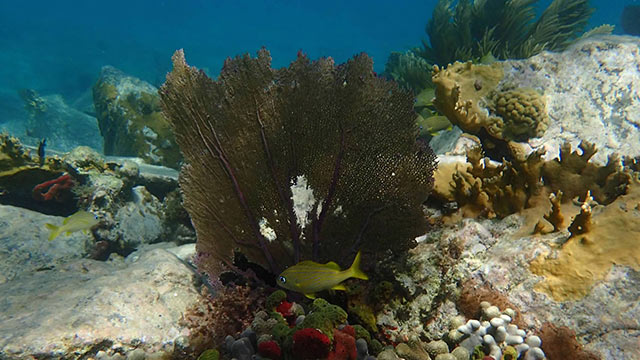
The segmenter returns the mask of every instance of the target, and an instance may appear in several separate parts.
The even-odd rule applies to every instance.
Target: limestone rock
[[[0,285],[0,358],[14,359],[35,357],[56,358],[71,355],[83,359],[99,350],[112,358],[117,351],[126,354],[135,350],[137,355],[142,351],[156,356],[163,351],[165,358],[178,351],[188,349],[190,332],[179,323],[183,312],[199,300],[200,296],[194,285],[194,273],[169,251],[155,248],[124,259],[116,258],[106,262],[85,259],[74,261],[53,270],[24,274],[14,280]]]
[[[62,96],[57,94],[42,96],[32,90],[22,90],[21,95],[28,113],[26,124],[26,136],[36,142],[41,139],[46,138],[48,147],[61,151],[69,151],[78,146],[87,146],[100,151],[103,144],[96,118],[67,105]]]
[[[93,90],[94,103],[101,134],[104,138],[104,155],[131,156],[137,156],[152,164],[161,165],[177,168],[181,161],[181,156],[170,127],[160,108],[160,100],[155,87],[139,79],[129,76],[110,66],[104,66]]]
[[[640,38],[629,36],[599,35],[578,41],[562,52],[543,52],[528,59],[497,62],[490,65],[459,64],[450,70],[451,76],[435,75],[434,82],[442,88],[436,91],[435,104],[454,122],[470,133],[475,133],[484,128],[494,137],[501,138],[501,125],[491,113],[492,104],[497,94],[514,89],[525,89],[531,95],[535,91],[545,99],[547,119],[527,135],[534,136],[526,140],[532,151],[544,149],[546,159],[556,158],[563,143],[568,141],[575,149],[582,140],[593,143],[598,150],[593,159],[600,164],[606,163],[607,157],[615,152],[634,157],[640,154],[640,94]],[[440,143],[436,148],[448,151],[453,147],[442,143],[456,144],[456,137],[449,134],[435,136],[431,143]],[[534,123],[528,120],[531,116],[518,116],[516,118],[521,124]],[[533,112],[533,108],[522,113],[534,114],[539,113],[540,103]],[[444,138],[436,140],[440,136]]]
[[[544,52],[526,60],[515,60],[505,62],[503,83],[514,83],[522,87],[530,87],[543,91],[546,99],[549,122],[548,128],[540,138],[530,139],[529,144],[534,148],[544,148],[548,157],[556,157],[562,144],[568,140],[574,147],[584,140],[594,143],[599,150],[593,159],[600,163],[606,162],[607,156],[615,152],[631,156],[640,156],[640,134],[637,130],[640,125],[640,55],[640,39],[635,36],[608,36],[590,37],[574,44],[561,53]]]
[[[0,205],[0,285],[25,273],[39,271],[47,272],[63,263],[83,257],[86,244],[92,240],[91,236],[78,231],[69,235],[61,236],[52,241],[48,241],[49,232],[46,228],[45,223],[57,224],[63,221],[61,217],[46,215],[34,211],[12,206]]]
[[[404,285],[406,293],[415,295],[396,309],[391,304],[381,311],[378,317],[378,324],[389,335],[398,339],[419,335],[431,338],[441,338],[446,335],[448,324],[457,313],[449,300],[438,301],[439,297],[451,297],[459,291],[460,284],[470,280],[481,283],[519,311],[518,326],[537,335],[545,322],[575,330],[578,342],[587,350],[600,355],[605,360],[640,358],[640,350],[637,345],[638,329],[640,325],[640,273],[632,265],[612,265],[608,267],[606,273],[593,283],[582,298],[567,300],[556,300],[538,289],[545,278],[531,273],[530,264],[542,254],[550,254],[570,236],[566,230],[545,235],[530,235],[534,224],[521,214],[515,214],[500,220],[482,220],[466,219],[430,233],[428,238],[411,251],[409,261],[412,265],[410,273],[396,273],[396,279]],[[433,318],[428,318],[429,327],[423,326],[427,320],[420,316],[425,313],[438,314]],[[407,317],[401,320],[391,314],[401,310]],[[603,233],[616,226],[615,223],[602,228]],[[395,318],[395,323],[390,322],[388,318]],[[627,234],[632,238],[637,232]],[[618,225],[618,229],[628,229]],[[542,348],[546,352],[544,340]],[[626,236],[621,233],[618,238]],[[608,206],[619,206],[614,203]]]

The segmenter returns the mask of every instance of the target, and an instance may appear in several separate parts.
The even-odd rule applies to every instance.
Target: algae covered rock
[[[62,151],[68,151],[78,146],[88,146],[97,150],[102,149],[103,143],[96,118],[74,108],[66,103],[63,97],[58,94],[42,95],[31,89],[24,89],[19,92],[28,114],[25,131],[27,138],[39,140],[45,138],[50,147]]]
[[[135,156],[140,157],[152,164],[177,168],[181,160],[180,152],[177,146],[169,125],[160,108],[160,101],[155,87],[139,79],[129,76],[110,66],[104,66],[99,78],[93,89],[94,103],[101,133],[104,138],[104,155]]]

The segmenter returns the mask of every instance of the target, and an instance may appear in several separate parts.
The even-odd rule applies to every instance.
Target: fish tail
[[[358,279],[367,280],[369,279],[367,275],[360,269],[361,257],[361,253],[359,250],[353,262],[353,263],[349,269],[351,276]]]
[[[58,226],[51,224],[47,223],[46,222],[45,227],[50,230],[50,232],[48,240],[51,241],[57,237],[60,233],[60,229]]]

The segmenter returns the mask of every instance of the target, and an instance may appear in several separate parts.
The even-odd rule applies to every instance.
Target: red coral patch
[[[312,328],[304,328],[294,333],[293,338],[293,352],[294,358],[303,360],[310,359],[323,359],[327,357],[331,346],[331,342],[328,336],[317,330]]]
[[[263,357],[271,359],[276,360],[280,359],[281,355],[281,351],[280,347],[277,342],[273,341],[265,341],[258,344],[258,353]]]
[[[357,356],[357,351],[355,343],[355,337],[351,335],[347,332],[334,329],[334,349],[329,355],[327,359],[330,360],[356,360]],[[351,327],[352,331],[354,329]]]

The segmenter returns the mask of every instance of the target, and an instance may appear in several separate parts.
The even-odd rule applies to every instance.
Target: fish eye
[[[279,276],[278,280],[282,283],[286,283],[286,278],[283,276]]]

